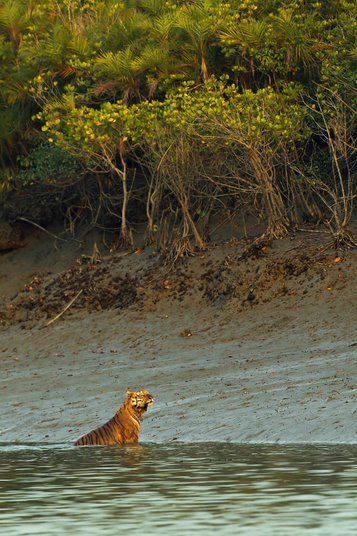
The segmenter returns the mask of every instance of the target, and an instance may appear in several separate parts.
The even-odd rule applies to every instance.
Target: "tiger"
[[[126,398],[123,404],[116,413],[109,421],[78,439],[75,443],[75,446],[98,445],[133,444],[138,443],[141,426],[141,421],[149,406],[153,404],[154,399],[152,395],[146,390],[135,391],[127,390]]]

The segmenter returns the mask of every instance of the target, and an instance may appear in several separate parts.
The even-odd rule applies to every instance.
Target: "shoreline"
[[[354,347],[345,341],[314,341],[315,346],[309,348],[300,333],[276,334],[268,340],[232,339],[232,326],[226,326],[219,334],[201,335],[199,340],[176,337],[161,339],[158,323],[151,324],[149,332],[138,346],[135,334],[125,343],[120,344],[113,328],[106,335],[108,343],[91,343],[78,350],[83,340],[76,330],[89,333],[96,323],[94,314],[78,322],[64,322],[53,327],[44,345],[41,330],[22,332],[24,357],[1,359],[6,372],[0,384],[2,388],[2,412],[0,441],[46,441],[51,437],[54,442],[73,442],[81,435],[110,418],[121,403],[126,387],[138,385],[150,388],[158,400],[144,420],[141,441],[160,443],[180,441],[187,442],[199,441],[260,444],[325,443],[338,444],[355,443],[357,438],[355,394],[353,371],[356,363]],[[37,356],[30,352],[32,348],[41,349]],[[138,326],[130,318],[134,334]],[[119,324],[127,324],[129,319],[124,317]],[[180,326],[188,325],[186,316]],[[109,323],[112,312],[105,314]],[[62,343],[65,332],[68,340]],[[12,333],[16,341],[16,328]]]
[[[330,448],[334,447],[357,448],[357,442],[344,443],[338,442],[302,442],[296,443],[292,442],[284,443],[258,442],[220,441],[199,441],[171,441],[163,443],[152,441],[141,442],[133,445],[128,444],[108,445],[83,445],[84,448],[124,448],[124,449],[152,447],[164,447],[185,446],[183,447],[207,445],[208,446],[220,446],[222,445],[253,448],[266,447],[277,448],[281,447],[302,448]],[[72,443],[49,443],[27,442],[0,442],[0,450],[14,447],[34,449],[56,449],[65,450],[73,448],[78,448]]]
[[[256,291],[258,298],[253,304],[242,301],[239,285],[230,298],[221,283],[240,281],[242,270],[255,274],[255,267],[267,260],[253,260],[238,266],[241,272],[219,272],[207,284],[214,301],[210,302],[200,285],[206,284],[199,270],[203,261],[196,257],[186,262],[184,274],[170,276],[173,291],[162,286],[163,275],[157,270],[152,285],[144,290],[153,297],[123,309],[111,309],[88,313],[85,309],[70,311],[59,320],[44,330],[42,316],[28,325],[19,321],[0,332],[1,396],[0,443],[50,442],[71,444],[83,434],[107,421],[122,403],[127,388],[149,388],[156,400],[143,422],[141,441],[159,444],[223,442],[238,444],[331,444],[357,444],[357,342],[354,334],[357,318],[355,299],[357,265],[355,252],[350,252],[346,260],[335,266],[333,253],[317,261],[318,273],[313,269],[282,279],[262,279]],[[221,266],[229,251],[225,245],[206,254],[206,261]],[[274,246],[271,254],[277,260],[286,254],[281,249],[292,247],[289,241]],[[120,270],[132,270],[139,256],[130,255]],[[191,285],[180,294],[172,294],[188,278]],[[289,291],[274,293],[283,283]],[[145,263],[145,256],[141,255],[140,262]]]

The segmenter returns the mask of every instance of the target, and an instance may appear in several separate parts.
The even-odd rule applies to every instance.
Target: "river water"
[[[118,535],[130,530],[130,535],[198,535],[202,534],[243,535],[302,535],[345,536],[357,534],[357,446],[246,446],[230,444],[170,444],[165,446],[155,445],[144,445],[136,447],[120,447],[74,448],[67,445],[29,446],[0,445],[0,534],[8,536],[19,535]]]

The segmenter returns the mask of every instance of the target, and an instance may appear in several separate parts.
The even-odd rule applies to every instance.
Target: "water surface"
[[[8,535],[119,535],[126,529],[132,535],[188,535],[195,534],[290,535],[355,535],[357,524],[357,446],[247,446],[228,444],[172,444],[161,446],[75,448],[67,446],[0,446],[0,534]]]

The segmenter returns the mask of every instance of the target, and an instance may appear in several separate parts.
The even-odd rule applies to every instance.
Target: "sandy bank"
[[[1,398],[0,441],[72,442],[80,435],[111,417],[122,400],[126,387],[146,386],[158,398],[144,422],[142,440],[158,442],[175,441],[196,441],[357,443],[357,408],[356,391],[357,359],[356,254],[351,253],[343,268],[334,267],[334,254],[330,253],[324,268],[335,281],[344,280],[343,286],[332,285],[331,278],[311,277],[304,291],[299,291],[306,274],[284,282],[290,290],[269,299],[244,304],[237,294],[223,303],[215,298],[211,304],[198,292],[199,276],[184,299],[161,299],[155,304],[136,306],[87,314],[82,311],[70,314],[46,329],[40,329],[45,321],[39,320],[30,329],[21,323],[8,326],[0,332]]]

